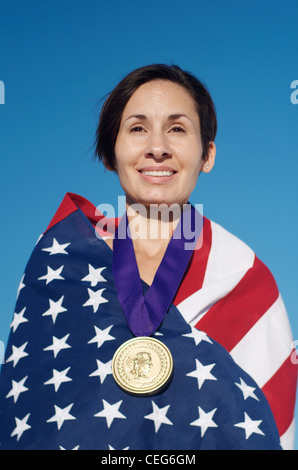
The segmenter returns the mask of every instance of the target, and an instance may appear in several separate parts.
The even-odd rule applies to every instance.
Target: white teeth
[[[154,170],[156,171],[143,171],[141,172],[145,175],[152,176],[162,177],[163,176],[172,176],[174,173],[174,171],[158,171]]]

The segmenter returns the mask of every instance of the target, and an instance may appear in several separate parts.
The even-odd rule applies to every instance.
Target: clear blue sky
[[[236,1],[208,0],[161,1],[153,0],[149,2],[104,0],[0,0],[0,80],[5,84],[5,104],[0,104],[0,145],[1,165],[0,188],[2,220],[1,231],[1,289],[0,340],[6,342],[14,308],[16,293],[26,262],[39,235],[44,231],[66,191],[81,194],[96,205],[105,202],[117,205],[117,198],[122,192],[116,177],[92,160],[92,147],[101,100],[126,73],[139,66],[157,62],[175,63],[194,73],[206,83],[216,104],[219,124],[216,165],[211,174],[201,176],[191,202],[204,204],[204,214],[219,223],[246,242],[268,266],[274,274],[288,310],[294,338],[298,340],[297,294],[298,266],[297,242],[298,236],[297,204],[298,200],[298,154],[297,150],[298,106],[291,102],[291,83],[298,78],[297,46],[298,42],[298,0],[248,0]]]

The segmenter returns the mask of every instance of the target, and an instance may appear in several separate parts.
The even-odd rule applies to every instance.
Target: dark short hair
[[[205,85],[191,73],[183,70],[176,65],[154,64],[134,70],[121,80],[108,96],[102,107],[96,132],[95,147],[95,156],[101,160],[111,169],[115,170],[115,157],[114,148],[119,129],[122,116],[125,106],[135,91],[144,83],[158,79],[171,81],[184,87],[189,93],[195,101],[200,121],[203,152],[203,159],[207,158],[209,147],[209,142],[214,141],[217,130],[217,121],[215,107],[209,92]]]

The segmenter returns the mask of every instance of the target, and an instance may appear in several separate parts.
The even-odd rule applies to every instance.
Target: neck
[[[146,252],[148,256],[154,256],[159,253],[165,251],[167,246],[178,223],[181,212],[178,204],[175,210],[169,210],[169,207],[165,205],[152,205],[148,207],[141,205],[131,204],[127,201],[126,208],[130,230],[135,250],[139,252]]]

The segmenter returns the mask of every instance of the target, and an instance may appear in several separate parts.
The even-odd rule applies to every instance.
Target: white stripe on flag
[[[276,301],[230,352],[231,355],[237,364],[245,370],[257,383],[262,388],[265,384],[277,371],[292,352],[292,334],[284,304],[280,294]]]
[[[292,450],[294,449],[295,431],[295,421],[293,418],[293,420],[289,427],[281,437],[280,440],[283,450]]]
[[[208,260],[202,288],[191,295],[183,301],[177,306],[182,315],[188,323],[194,324],[198,322],[209,309],[213,305],[219,300],[225,296],[236,286],[246,273],[253,265],[255,257],[254,253],[246,244],[219,225],[211,221],[212,239],[212,244]]]
[[[249,268],[253,266],[255,255],[253,251],[245,243],[216,223],[211,220],[212,240],[212,244],[209,257],[204,281],[207,285],[211,284],[215,284],[224,279],[229,278],[233,280],[230,291],[235,285],[235,281],[238,276],[238,283]]]

